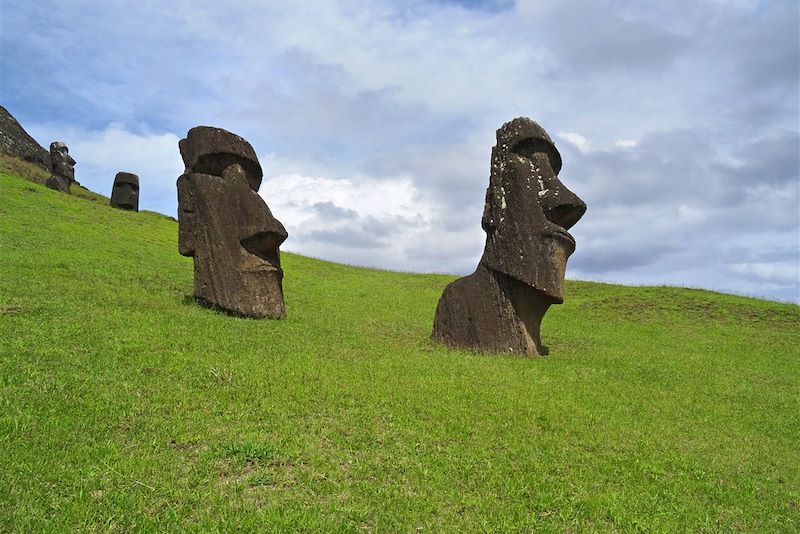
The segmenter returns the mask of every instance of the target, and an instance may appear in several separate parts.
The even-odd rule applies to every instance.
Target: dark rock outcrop
[[[37,165],[43,169],[49,171],[50,169],[50,156],[45,148],[38,144],[22,127],[19,123],[4,107],[0,106],[0,152],[5,153]]]
[[[126,172],[118,172],[115,177],[110,200],[110,206],[115,208],[134,211],[138,212],[139,196],[139,179],[138,175]]]
[[[488,352],[509,352],[533,355],[542,354],[540,331],[541,321],[549,306],[563,302],[563,284],[567,260],[574,250],[575,241],[568,231],[583,215],[586,209],[585,203],[561,183],[557,176],[562,166],[561,156],[547,133],[535,122],[527,118],[518,118],[503,125],[497,132],[497,143],[492,152],[490,183],[487,190],[482,225],[487,236],[483,255],[475,272],[448,285],[439,302],[434,319],[433,338],[449,346]]]
[[[70,156],[68,148],[65,143],[58,141],[53,141],[50,146],[51,175],[46,182],[46,186],[52,189],[69,194],[71,185],[76,182],[74,176],[74,167],[76,163],[74,159]]]
[[[282,224],[273,217],[267,205],[257,192],[262,180],[262,170],[252,147],[245,139],[223,129],[201,126],[191,129],[178,145],[187,169],[178,181],[179,254],[194,257],[194,297],[202,304],[236,315],[258,318],[281,318],[285,316],[279,248],[288,235]]]

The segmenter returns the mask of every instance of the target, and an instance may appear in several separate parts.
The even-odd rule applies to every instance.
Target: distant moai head
[[[138,211],[139,199],[139,177],[135,174],[124,172],[120,172],[116,174],[111,195],[110,202],[111,207],[127,210]]]
[[[190,129],[186,138],[179,141],[179,148],[187,170],[178,180],[179,254],[194,257],[194,296],[202,304],[241,316],[280,318],[285,316],[279,248],[288,235],[285,228],[271,213],[266,203],[257,193],[263,173],[252,146],[244,139],[226,130],[204,126]]]
[[[62,142],[56,141],[50,144],[51,174],[46,182],[46,186],[52,189],[69,194],[71,193],[71,185],[76,182],[74,176],[74,166],[76,162],[69,154],[68,147]]]
[[[487,235],[484,253],[481,262],[488,267],[532,287],[558,303],[563,302],[563,286],[567,259],[575,250],[575,241],[568,231],[585,213],[586,205],[580,198],[562,184],[558,177],[562,163],[561,156],[549,136],[542,127],[531,119],[521,117],[504,124],[497,132],[497,143],[492,150],[490,182],[486,195],[482,226]]]
[[[75,181],[74,174],[74,167],[76,162],[69,154],[69,150],[65,143],[58,141],[54,141],[50,146],[51,165],[52,173],[67,178],[71,182]]]

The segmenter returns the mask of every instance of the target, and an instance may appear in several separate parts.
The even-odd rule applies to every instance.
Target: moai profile
[[[71,193],[70,187],[75,182],[74,173],[75,160],[69,154],[68,148],[64,142],[56,141],[50,144],[51,171],[51,175],[46,182],[46,187],[69,194]]]
[[[244,139],[223,129],[199,126],[189,130],[187,137],[179,142],[179,148],[187,170],[178,179],[179,253],[194,258],[194,297],[203,305],[237,315],[258,318],[281,318],[285,316],[279,248],[288,235],[282,224],[273,217],[266,203],[257,193],[262,179],[262,170],[252,146]]]
[[[115,208],[134,211],[138,212],[139,196],[139,177],[135,174],[124,172],[118,172],[115,177],[110,200],[110,206]]]
[[[487,352],[510,352],[531,355],[542,355],[540,325],[543,317],[550,305],[563,303],[563,285],[567,260],[575,248],[575,241],[568,231],[585,213],[586,204],[561,183],[557,176],[562,166],[561,156],[547,133],[535,122],[527,118],[517,118],[503,125],[497,132],[497,144],[492,148],[490,180],[481,224],[487,235],[483,255],[474,273],[451,283],[445,288],[436,310],[432,337],[448,346]]]

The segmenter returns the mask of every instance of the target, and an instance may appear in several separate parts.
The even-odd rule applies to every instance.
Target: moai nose
[[[543,154],[534,154],[539,166],[539,177],[540,189],[538,193],[538,201],[547,220],[567,230],[576,224],[586,211],[586,203],[563,184],[550,165],[549,159]]]
[[[553,201],[547,206],[543,206],[544,216],[551,222],[567,230],[576,224],[583,216],[587,208],[586,203],[574,193],[561,184],[557,195],[548,195]]]

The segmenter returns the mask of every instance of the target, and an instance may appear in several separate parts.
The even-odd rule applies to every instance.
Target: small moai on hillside
[[[51,143],[50,148],[51,170],[51,175],[46,182],[46,186],[52,189],[69,194],[71,193],[71,185],[76,182],[74,175],[74,168],[76,161],[70,156],[68,148],[64,142],[56,141]]]
[[[283,272],[281,268],[279,248],[288,235],[283,225],[273,217],[266,203],[257,193],[262,180],[263,172],[252,146],[244,139],[223,129],[203,126],[190,129],[187,136],[178,143],[186,169],[178,181],[179,254],[194,257],[194,296],[201,304],[235,315],[257,318],[282,318],[286,314],[282,290]]]
[[[115,177],[110,200],[110,206],[115,208],[134,211],[138,212],[139,198],[139,179],[138,175],[126,172],[118,172]]]
[[[563,303],[563,288],[567,259],[575,250],[575,240],[567,231],[585,214],[586,204],[562,184],[558,177],[562,162],[560,154],[544,129],[531,119],[521,117],[504,124],[497,132],[497,144],[492,148],[490,180],[486,195],[482,224],[486,237],[484,252],[474,273],[451,283],[446,287],[436,309],[432,337],[448,346],[495,353],[506,352],[534,355],[543,354],[540,333],[541,321],[550,305]]]

